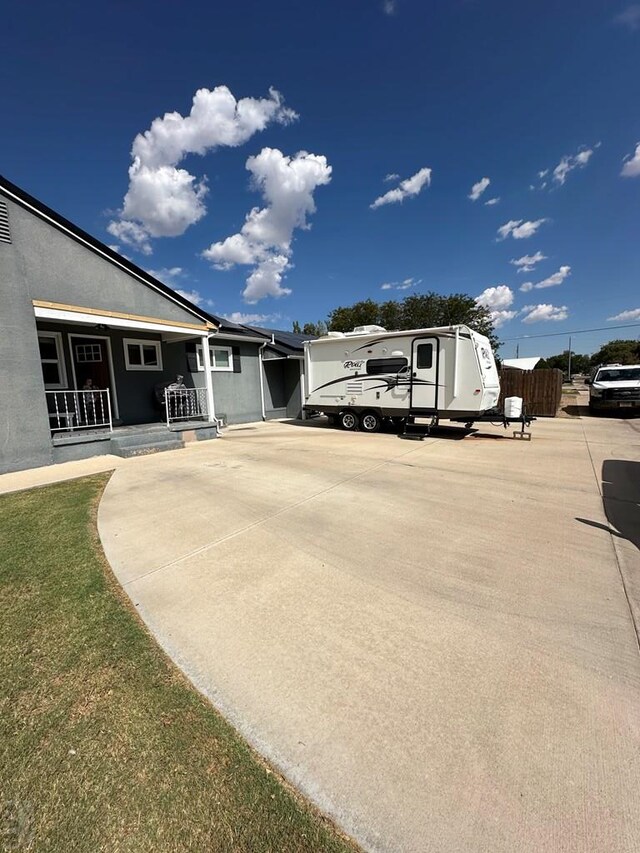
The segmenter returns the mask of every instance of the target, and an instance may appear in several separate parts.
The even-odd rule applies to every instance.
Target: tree
[[[618,339],[609,342],[601,347],[598,351],[591,356],[591,366],[596,367],[602,364],[618,363],[623,364],[633,364],[640,363],[640,341],[636,340],[626,340]]]
[[[565,374],[569,374],[569,350],[564,350],[561,354],[547,357],[544,366],[559,369]],[[590,361],[590,356],[575,353],[571,350],[571,374],[586,373],[589,369]],[[541,367],[540,362],[536,367]]]
[[[317,336],[319,337],[327,334],[327,324],[323,321],[318,321],[317,323],[307,322],[302,327],[298,321],[293,321],[292,330],[294,334]]]
[[[326,335],[327,331],[327,326],[322,320],[317,323],[305,323],[302,329],[302,333],[306,335],[318,336],[319,337]]]
[[[379,325],[390,331],[394,331],[464,324],[489,337],[495,350],[498,345],[489,310],[478,305],[473,297],[460,293],[445,296],[431,292],[424,294],[414,294],[400,301],[391,300],[380,304],[370,298],[347,307],[341,306],[329,313],[328,324],[329,328],[336,331],[350,331],[361,325]]]

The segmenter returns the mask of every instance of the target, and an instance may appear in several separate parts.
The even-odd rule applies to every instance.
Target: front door
[[[92,380],[93,387],[97,389],[110,389],[110,375],[106,340],[96,338],[70,337],[76,384],[77,390],[82,390],[86,385],[88,379]]]
[[[427,413],[436,411],[438,407],[438,363],[439,359],[438,338],[434,337],[415,338],[412,343],[411,376],[411,390],[410,409],[418,411],[423,410]]]

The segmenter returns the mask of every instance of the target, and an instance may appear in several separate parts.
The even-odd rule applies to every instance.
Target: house
[[[287,418],[303,418],[304,390],[304,356],[303,343],[312,337],[279,330],[249,326],[245,326],[249,332],[265,336],[269,340],[261,349],[263,376],[263,415],[265,419]]]
[[[267,347],[277,359],[287,346],[274,343],[271,333],[250,329],[211,315],[4,178],[0,177],[0,473],[108,453],[130,455],[182,446],[185,440],[214,438],[220,423],[254,422],[265,416],[261,354]],[[289,409],[280,398],[269,402],[269,411]]]

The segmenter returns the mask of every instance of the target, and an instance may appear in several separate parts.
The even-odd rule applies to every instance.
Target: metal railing
[[[176,422],[195,420],[206,420],[208,416],[206,396],[206,388],[186,388],[165,389],[165,410],[167,427]]]
[[[106,428],[113,431],[110,394],[109,389],[93,389],[95,390],[46,391],[47,406],[52,432],[56,432],[64,430],[73,431],[81,429],[93,429]]]

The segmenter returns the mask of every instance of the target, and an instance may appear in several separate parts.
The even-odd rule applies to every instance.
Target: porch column
[[[216,420],[215,413],[215,408],[211,364],[209,348],[209,337],[204,335],[201,339],[202,353],[202,360],[204,368],[208,419],[211,423]]]
[[[299,363],[300,374],[299,375],[301,403],[301,419],[304,420],[306,419],[306,413],[304,409],[305,401],[305,364],[304,360],[300,360]]]

